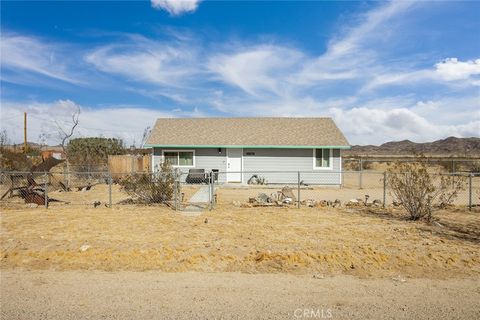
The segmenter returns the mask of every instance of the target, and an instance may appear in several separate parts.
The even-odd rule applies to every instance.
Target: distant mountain
[[[432,142],[422,143],[417,143],[407,140],[387,142],[379,146],[369,145],[362,146],[358,145],[354,145],[350,150],[345,150],[344,155],[409,155],[421,153],[427,155],[458,156],[480,156],[480,138],[473,137],[471,138],[462,138],[450,137],[445,139]]]

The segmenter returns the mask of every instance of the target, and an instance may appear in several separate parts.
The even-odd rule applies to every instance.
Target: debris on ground
[[[78,249],[82,252],[84,252],[88,250],[91,246],[86,244],[83,245]]]
[[[403,277],[399,275],[397,276],[392,278],[392,280],[397,281],[402,283],[406,282],[406,279]]]
[[[247,184],[256,185],[262,185],[266,184],[266,180],[265,178],[260,176],[256,174],[253,175],[248,179]]]

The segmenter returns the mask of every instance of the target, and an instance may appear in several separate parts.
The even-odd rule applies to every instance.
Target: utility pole
[[[27,114],[28,113],[24,112],[24,153],[27,153],[28,150],[26,149],[28,148],[27,143]]]

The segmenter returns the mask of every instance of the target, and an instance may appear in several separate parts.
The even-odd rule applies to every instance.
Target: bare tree
[[[151,132],[151,127],[149,126],[147,126],[144,130],[141,143],[141,147],[143,147],[143,146],[146,142],[146,141],[148,138]]]
[[[72,115],[71,117],[72,123],[68,126],[70,127],[66,129],[55,120],[58,129],[61,142],[60,144],[62,148],[62,151],[65,153],[67,162],[68,162],[68,156],[66,148],[66,144],[68,144],[68,142],[73,135],[76,127],[77,127],[79,122],[80,109],[78,106],[76,110]]]
[[[71,124],[69,124],[68,128],[64,128],[63,126],[59,124],[57,120],[55,120],[59,133],[59,136],[61,140],[60,144],[63,152],[65,156],[66,164],[67,174],[64,174],[65,178],[65,181],[67,188],[70,186],[70,164],[68,152],[66,146],[73,135],[76,127],[77,127],[79,122],[80,109],[79,107],[72,113],[71,118]]]
[[[6,130],[5,129],[0,132],[0,150],[3,150],[5,146],[9,144],[9,140],[8,135]]]

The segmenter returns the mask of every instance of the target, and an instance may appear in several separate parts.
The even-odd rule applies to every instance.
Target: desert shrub
[[[5,148],[0,151],[0,169],[8,171],[29,171],[32,165],[32,162],[26,154],[9,150]]]
[[[467,171],[471,173],[480,173],[480,161],[472,161],[467,164]]]
[[[458,195],[459,191],[465,189],[466,183],[466,178],[461,176],[455,176],[436,173],[429,173],[427,169],[428,167],[424,157],[420,156],[414,162],[398,162],[394,163],[387,171],[387,182],[391,195],[397,199],[413,220],[425,219],[430,220],[434,209],[443,208],[452,204]]]
[[[136,202],[147,204],[156,203],[165,203],[174,200],[175,196],[175,192],[180,195],[180,184],[176,182],[176,173],[168,162],[164,162],[160,167],[160,170],[154,173],[136,173],[129,175],[123,179],[122,178],[119,182],[125,192],[134,198]]]
[[[346,160],[345,162],[344,160],[343,166],[344,170],[353,171],[359,171],[360,167],[360,161],[358,160]],[[371,161],[364,160],[363,162],[362,160],[362,169],[365,170],[370,170],[374,168],[374,166],[375,162]]]
[[[66,149],[69,161],[73,165],[77,166],[81,169],[86,169],[90,165],[107,164],[108,155],[117,155],[125,153],[122,140],[113,138],[91,137],[85,138],[78,138],[70,140]]]
[[[445,172],[453,172],[454,170],[454,162],[449,160],[441,160],[443,161],[439,161],[438,164]]]

